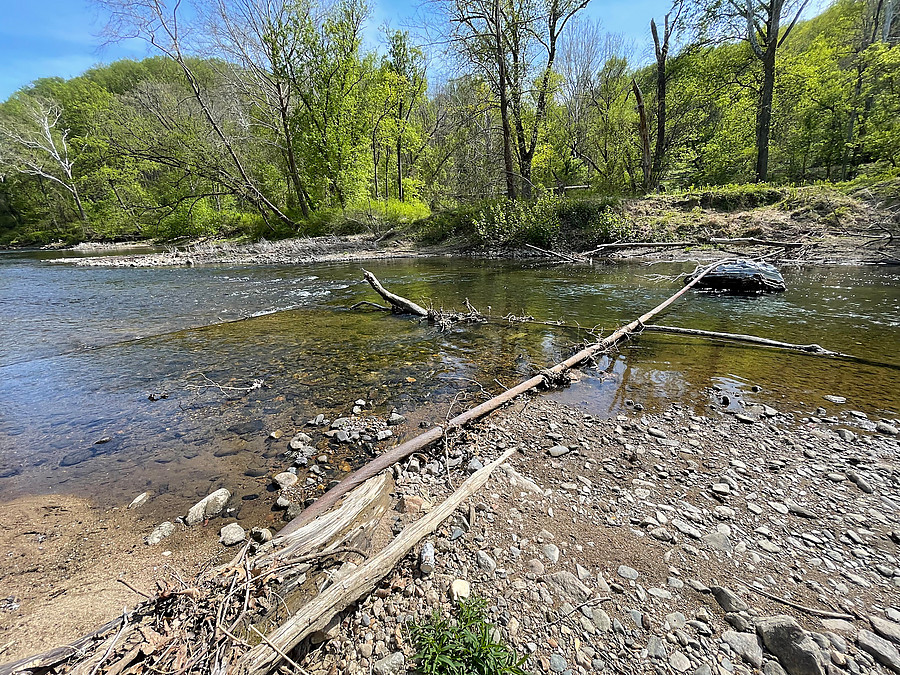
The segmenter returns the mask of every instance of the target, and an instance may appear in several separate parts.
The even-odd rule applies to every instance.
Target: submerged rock
[[[199,523],[206,519],[217,515],[223,511],[231,496],[230,491],[224,488],[220,488],[201,500],[188,511],[185,521],[187,525],[194,525]]]

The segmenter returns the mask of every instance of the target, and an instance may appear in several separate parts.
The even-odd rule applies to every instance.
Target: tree
[[[753,55],[762,65],[762,73],[756,115],[756,155],[755,174],[757,182],[765,182],[768,178],[769,150],[777,55],[797,23],[809,0],[711,0],[699,0],[702,10],[701,27],[713,37],[726,40],[738,36],[749,43]],[[782,26],[785,19],[789,19],[786,28]]]

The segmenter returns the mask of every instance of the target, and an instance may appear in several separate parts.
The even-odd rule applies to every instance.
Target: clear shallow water
[[[29,255],[0,254],[0,476],[0,499],[25,492],[68,492],[87,495],[109,504],[120,504],[149,488],[178,508],[224,481],[250,499],[260,490],[261,480],[242,476],[248,468],[280,469],[286,440],[316,413],[345,414],[358,397],[374,401],[380,415],[395,407],[415,422],[442,420],[456,392],[466,388],[477,402],[475,380],[493,393],[569,355],[588,334],[568,328],[500,323],[459,327],[446,334],[414,319],[346,308],[361,299],[378,300],[363,280],[359,264],[319,264],[290,267],[217,267],[138,269],[81,268],[50,264]],[[749,400],[757,399],[784,410],[813,410],[827,393],[847,396],[847,406],[877,416],[896,416],[900,405],[900,370],[660,334],[645,334],[585,371],[581,381],[553,395],[599,414],[616,413],[629,398],[651,409],[674,400],[692,402],[700,409],[710,402],[706,389],[717,385]],[[423,303],[458,309],[466,297],[483,312],[497,318],[510,312],[612,331],[672,294],[674,283],[654,283],[648,276],[683,272],[685,265],[523,268],[520,263],[450,259],[403,259],[365,263],[390,289]],[[775,296],[740,298],[688,294],[661,321],[687,327],[754,334],[793,342],[811,342],[873,360],[900,364],[900,275],[895,268],[828,267],[809,270],[784,270],[789,292]],[[226,386],[244,387],[261,378],[265,386],[242,397],[194,389],[205,376]],[[275,429],[285,432],[282,441],[267,438]],[[169,398],[151,402],[148,395],[165,393]],[[753,384],[764,388],[759,395],[749,393]]]

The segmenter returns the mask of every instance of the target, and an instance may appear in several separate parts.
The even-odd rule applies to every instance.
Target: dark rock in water
[[[250,477],[261,477],[266,475],[269,471],[264,467],[249,467],[245,470],[244,475]]]
[[[239,436],[243,436],[252,434],[263,430],[263,424],[262,420],[254,420],[244,423],[239,423],[228,427],[228,431]]]
[[[83,462],[91,458],[94,454],[93,450],[84,449],[77,450],[64,456],[61,460],[59,464],[62,467],[74,466]]]
[[[740,259],[734,262],[723,263],[702,278],[698,283],[696,288],[732,293],[756,293],[785,291],[786,287],[783,277],[775,267],[767,263],[754,261],[747,259]],[[687,284],[696,277],[696,272],[685,279]]]
[[[15,476],[21,473],[22,469],[18,466],[0,466],[0,478],[7,478]]]

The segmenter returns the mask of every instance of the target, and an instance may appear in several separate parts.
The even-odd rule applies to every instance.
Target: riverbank
[[[497,636],[527,657],[528,672],[685,672],[778,673],[771,661],[787,666],[793,652],[776,640],[761,647],[752,633],[767,630],[766,616],[790,615],[808,632],[809,640],[796,640],[803,658],[855,672],[882,672],[875,660],[900,668],[896,653],[863,631],[894,635],[900,615],[900,499],[895,480],[900,471],[897,420],[873,420],[841,403],[822,401],[822,409],[782,410],[762,392],[737,410],[722,407],[712,390],[703,414],[676,403],[658,414],[635,412],[603,420],[545,397],[520,400],[456,438],[449,446],[413,458],[394,470],[393,510],[380,520],[395,533],[448,496],[464,477],[511,447],[519,453],[427,540],[436,550],[434,572],[422,574],[415,549],[384,580],[308,645],[300,664],[311,673],[400,673],[414,652],[403,624],[424,621],[435,609],[447,616],[455,604],[450,591],[486,598],[488,619],[497,625]],[[49,616],[65,616],[53,635],[55,643],[75,637],[141,599],[103,590],[121,585],[96,573],[105,566],[118,574],[123,547],[108,543],[130,540],[127,582],[149,592],[157,578],[187,578],[214,560],[226,561],[235,553],[214,541],[231,517],[211,516],[208,526],[180,527],[152,547],[139,542],[151,532],[146,522],[136,531],[124,526],[131,517],[124,511],[85,517],[75,506],[74,519],[58,525],[75,535],[58,547],[59,560],[68,559],[67,580],[55,585],[38,557],[31,561],[32,597],[20,607],[4,606],[0,643],[13,642],[2,656],[5,661],[49,644]],[[305,427],[301,447],[326,447],[330,427]],[[3,591],[28,578],[10,571],[26,561],[2,557]],[[363,410],[351,411],[338,426],[351,433],[374,423]],[[842,620],[823,619],[765,596],[783,597],[795,605],[849,616]],[[300,481],[321,471],[323,456],[297,463]],[[272,521],[241,519],[241,528],[272,527]],[[280,492],[268,492],[262,498],[273,508]],[[412,432],[414,419],[390,428]]]
[[[567,254],[592,253],[578,260],[634,259],[701,262],[727,255],[767,258],[780,264],[896,264],[900,258],[900,225],[893,202],[850,195],[820,186],[784,189],[765,186],[741,186],[617,201],[575,196],[536,206],[505,213],[504,202],[469,206],[389,230],[386,234],[365,234],[296,238],[245,244],[203,241],[148,255],[110,255],[110,245],[100,245],[104,255],[69,261],[78,266],[131,267],[186,266],[215,264],[278,265],[375,259],[415,255],[459,255],[560,260],[528,249],[529,244]],[[680,246],[594,249],[609,242],[686,243]],[[79,252],[91,252],[93,244],[76,247]],[[787,248],[770,244],[785,241]],[[742,238],[768,242],[760,245]],[[715,239],[737,240],[718,244]]]

